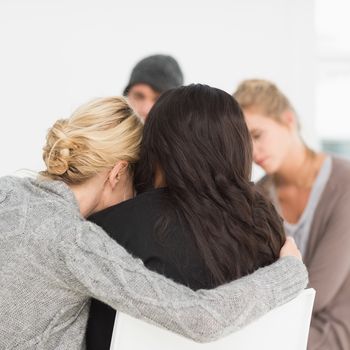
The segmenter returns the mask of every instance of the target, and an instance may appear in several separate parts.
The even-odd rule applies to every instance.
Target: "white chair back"
[[[306,289],[299,294],[296,298],[285,304],[271,311],[242,329],[212,343],[200,344],[161,328],[132,317],[122,313],[117,313],[110,350],[221,350],[225,349],[240,350],[305,350],[307,346],[307,342],[312,311],[315,295],[314,289]]]

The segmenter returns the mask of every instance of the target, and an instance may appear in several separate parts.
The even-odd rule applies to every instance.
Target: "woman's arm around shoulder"
[[[299,258],[287,256],[280,259],[272,265],[259,269],[255,273],[212,290],[200,290],[195,292],[190,289],[145,268],[141,260],[133,258],[130,254],[113,240],[100,227],[88,222],[82,222],[72,233],[72,239],[67,242],[62,242],[60,250],[66,265],[75,282],[74,288],[78,288],[80,292],[100,300],[125,313],[157,324],[172,331],[199,342],[206,342],[215,340],[224,335],[239,329],[270,310],[290,300],[306,287],[308,280],[306,268]]]

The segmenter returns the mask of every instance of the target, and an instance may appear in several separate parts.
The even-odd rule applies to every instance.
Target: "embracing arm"
[[[110,238],[98,227],[90,223],[86,223],[74,234],[75,242],[62,243],[61,251],[64,256],[65,263],[76,282],[74,287],[83,293],[100,300],[121,311],[128,314],[162,326],[172,331],[199,342],[211,341],[219,338],[224,335],[239,329],[271,309],[288,301],[297,295],[307,284],[308,279],[306,269],[301,261],[293,257],[285,257],[271,265],[260,269],[253,274],[211,290],[200,290],[195,292],[190,289],[145,268],[140,260],[134,258],[123,248]]]

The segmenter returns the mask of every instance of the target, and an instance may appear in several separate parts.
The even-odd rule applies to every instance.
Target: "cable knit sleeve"
[[[79,228],[72,233],[71,238],[61,242],[60,249],[65,265],[71,274],[72,288],[82,293],[100,300],[116,309],[133,316],[162,326],[167,329],[199,342],[205,342],[217,339],[224,335],[239,329],[273,308],[290,300],[306,287],[308,280],[306,268],[300,261],[292,257],[286,257],[267,267],[260,269],[253,274],[211,290],[200,290],[195,292],[190,289],[145,268],[141,260],[133,258],[126,250],[109,237],[103,230],[91,223],[83,222]]]

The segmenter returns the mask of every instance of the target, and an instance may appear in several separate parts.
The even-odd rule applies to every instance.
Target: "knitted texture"
[[[306,287],[308,281],[306,268],[298,259],[287,257],[250,275],[212,290],[200,290],[195,292],[145,268],[141,261],[132,257],[100,228],[82,218],[75,198],[68,186],[61,182],[3,177],[0,182],[0,349],[85,349],[84,337],[90,298],[94,297],[125,313],[162,326],[170,330],[199,342],[211,341],[240,328],[277,306],[290,300]]]
[[[156,55],[149,56],[143,59],[136,64],[131,73],[129,82],[123,93],[126,96],[133,85],[140,84],[146,84],[151,86],[156,92],[162,93],[170,89],[183,85],[183,74],[177,61],[171,56],[158,54]]]

